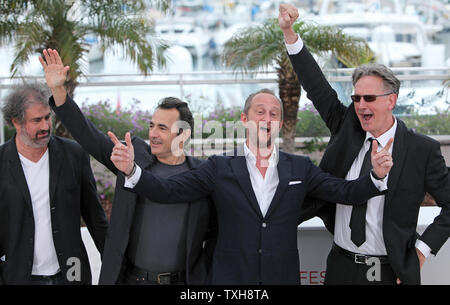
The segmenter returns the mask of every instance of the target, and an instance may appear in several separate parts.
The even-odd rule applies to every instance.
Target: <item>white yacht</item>
[[[396,0],[392,1],[330,0],[324,0],[318,16],[310,17],[313,21],[323,25],[337,26],[342,29],[344,33],[363,39],[367,42],[375,54],[377,62],[393,67],[422,66],[441,66],[445,64],[445,45],[431,43],[427,34],[427,30],[417,15],[404,15]]]

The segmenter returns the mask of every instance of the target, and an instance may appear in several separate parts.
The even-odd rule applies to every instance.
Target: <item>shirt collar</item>
[[[367,140],[372,137],[372,138],[376,139],[381,147],[382,148],[386,146],[390,138],[394,138],[395,136],[397,125],[397,121],[394,115],[394,123],[392,127],[383,134],[377,138],[373,136],[370,132],[366,132],[365,144],[369,142]]]
[[[278,161],[278,149],[279,149],[277,145],[274,145],[270,156],[269,159],[269,167],[272,167],[277,165]],[[253,153],[248,147],[245,141],[244,143],[244,154],[245,158],[253,164],[256,165],[256,157]]]

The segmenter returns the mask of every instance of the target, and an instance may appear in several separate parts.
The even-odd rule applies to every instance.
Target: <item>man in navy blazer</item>
[[[386,187],[382,181],[392,167],[392,158],[386,149],[372,152],[373,176],[368,174],[353,182],[334,177],[320,170],[306,157],[280,152],[273,143],[282,125],[282,103],[270,90],[264,89],[249,96],[245,104],[241,119],[247,130],[247,138],[245,144],[234,151],[234,155],[212,156],[198,168],[167,179],[161,179],[140,168],[133,162],[134,156],[130,133],[125,134],[126,145],[121,143],[110,131],[109,135],[115,144],[111,158],[116,167],[126,175],[125,187],[131,187],[136,192],[158,202],[174,203],[199,198],[210,194],[216,207],[218,222],[218,237],[208,278],[208,284],[300,284],[299,261],[297,245],[297,224],[302,215],[302,203],[306,195],[328,200],[334,200],[356,204],[363,202],[373,196],[379,195]]]

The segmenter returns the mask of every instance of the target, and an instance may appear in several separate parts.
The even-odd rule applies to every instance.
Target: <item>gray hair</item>
[[[248,111],[251,105],[251,103],[254,97],[259,94],[264,93],[274,96],[279,103],[281,107],[281,120],[283,120],[284,114],[283,108],[283,104],[281,100],[277,97],[273,91],[267,88],[264,88],[260,90],[249,95],[246,100],[244,105],[244,109],[243,112],[248,115]]]
[[[359,80],[364,76],[377,76],[381,78],[386,89],[389,91],[398,95],[400,87],[400,82],[399,80],[390,69],[385,66],[381,64],[368,64],[356,68],[352,75],[352,82],[354,87]]]
[[[41,104],[49,107],[48,99],[51,95],[50,91],[46,85],[40,83],[34,82],[36,83],[27,83],[20,85],[15,86],[10,94],[6,98],[3,104],[2,109],[3,116],[6,121],[10,126],[14,127],[13,123],[13,119],[18,120],[20,124],[23,124],[25,119],[25,112],[28,107],[33,104]]]

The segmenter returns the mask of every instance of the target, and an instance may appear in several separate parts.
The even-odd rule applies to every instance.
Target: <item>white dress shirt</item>
[[[31,199],[35,226],[34,245],[34,254],[32,270],[32,275],[45,275],[49,276],[54,275],[58,272],[60,268],[55,249],[52,232],[52,228],[50,210],[49,181],[49,155],[48,149],[38,162],[34,162],[28,159],[19,153],[19,156],[28,187]]]
[[[253,190],[260,208],[263,216],[265,216],[273,198],[276,190],[279,183],[279,179],[277,167],[278,161],[278,152],[277,154],[278,147],[275,146],[268,160],[269,162],[266,173],[264,178],[256,166],[256,158],[255,156],[248,147],[246,143],[244,143],[244,154],[246,159],[246,163],[250,178]]]
[[[385,195],[370,198],[367,202],[366,219],[366,241],[358,248],[350,239],[351,231],[349,226],[352,210],[352,206],[337,204],[336,210],[334,242],[341,247],[349,251],[357,253],[373,255],[387,255],[383,235],[383,218]],[[347,180],[353,180],[358,178],[360,173],[364,157],[370,146],[369,138],[371,137],[377,140],[379,144],[378,151],[382,150],[388,142],[390,138],[394,138],[397,125],[396,119],[393,126],[386,132],[378,138],[374,137],[370,132],[366,132],[366,137],[364,143],[359,152],[345,178]],[[393,143],[389,150],[391,153],[395,143]],[[389,174],[385,179],[387,184]]]
[[[351,206],[337,205],[335,229],[335,242],[340,246],[350,251],[363,254],[380,255],[386,255],[386,251],[383,238],[382,229],[382,225],[385,195],[375,197],[368,201],[368,206],[366,214],[366,242],[358,248],[350,241],[349,224],[351,213]],[[348,173],[345,179],[350,180],[358,178],[359,172],[361,168],[365,152],[371,144],[366,141]],[[297,41],[293,44],[285,44],[289,55],[294,55],[299,53],[302,49],[304,44],[299,34]],[[377,139],[382,146],[378,148],[380,150],[385,146],[390,138],[395,136],[397,122],[396,120],[391,129]],[[431,252],[430,247],[422,241],[418,239],[416,242],[415,247],[420,250],[426,258]],[[391,154],[395,140],[390,149]],[[372,136],[368,133],[366,139]]]

